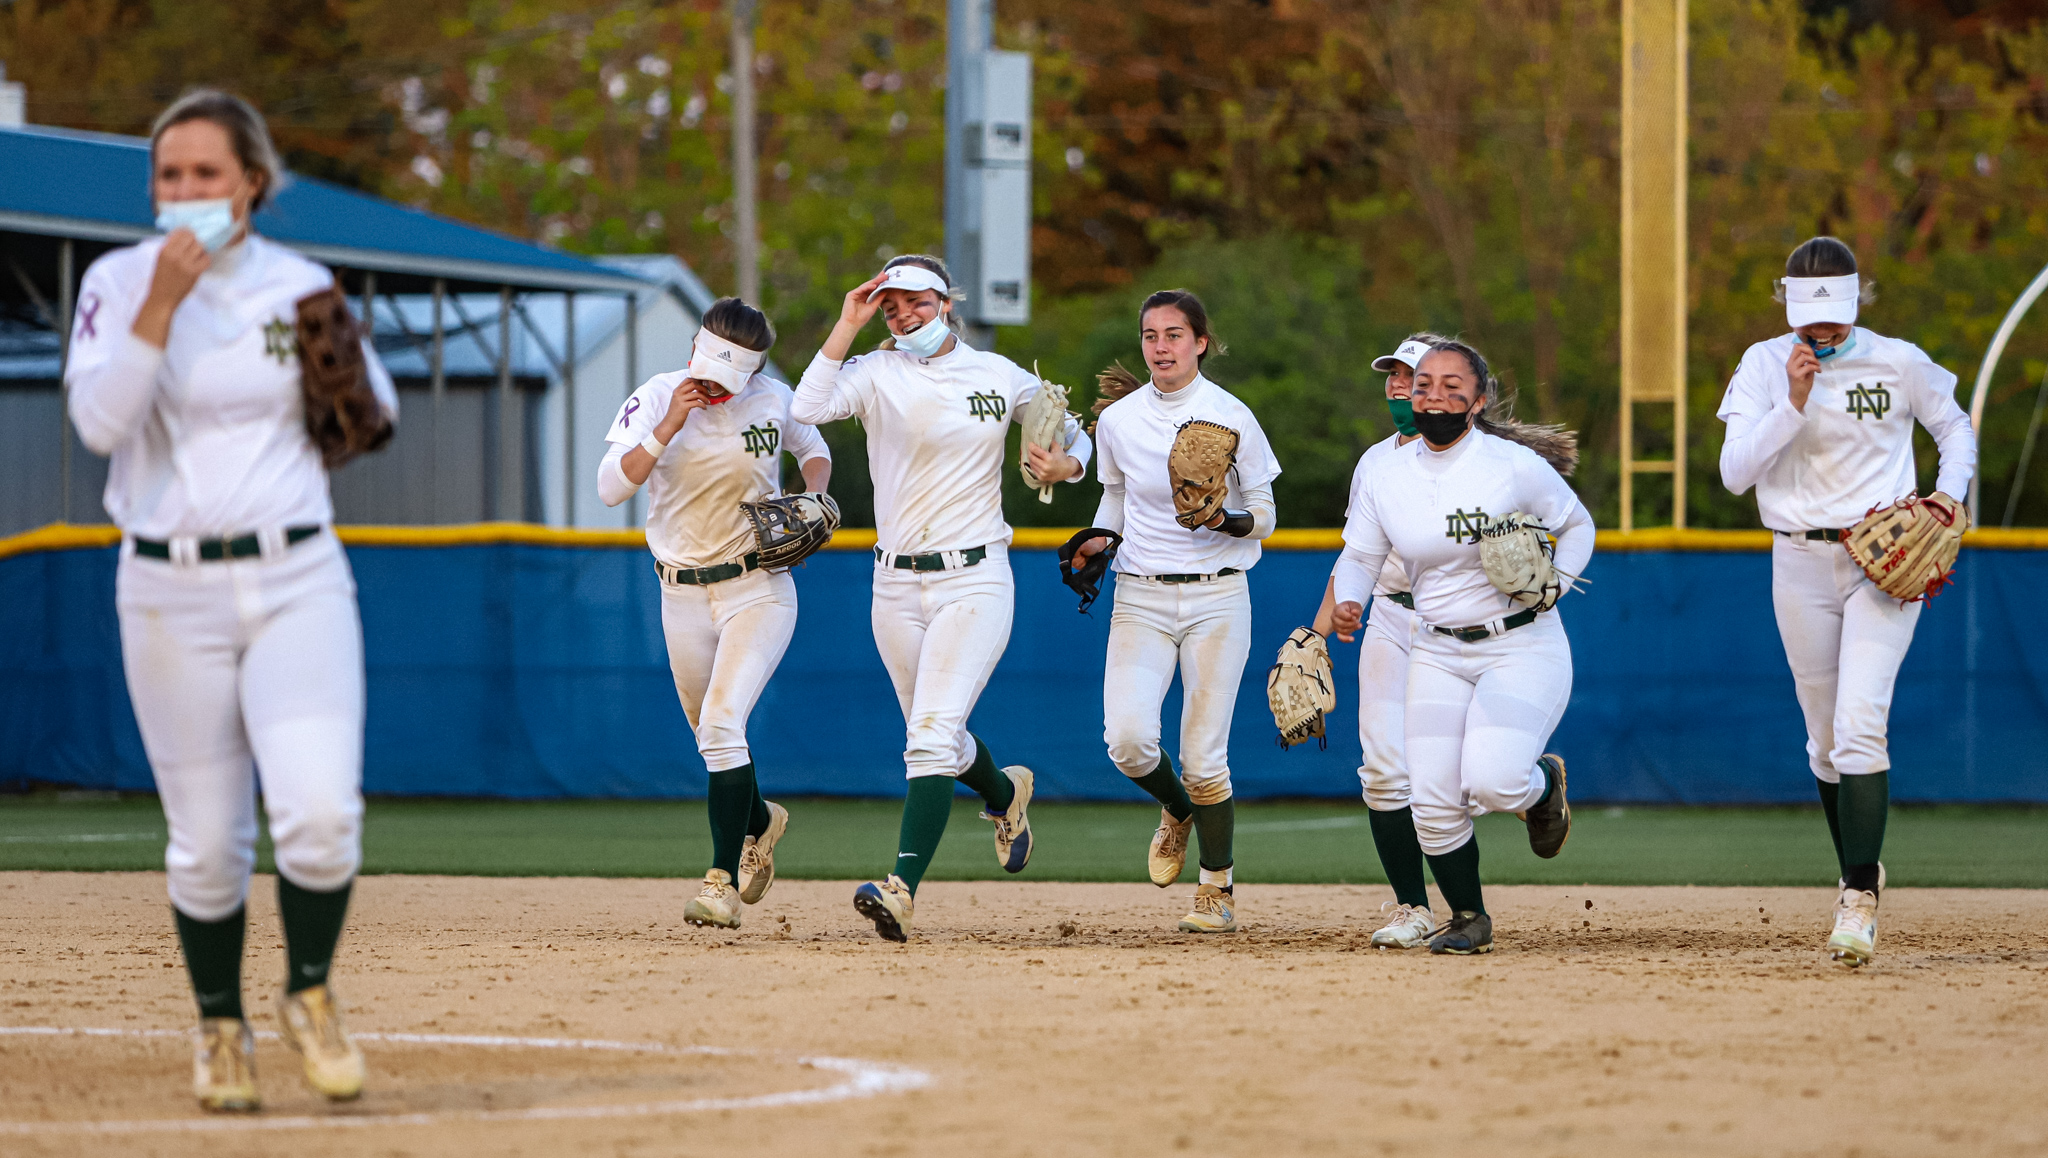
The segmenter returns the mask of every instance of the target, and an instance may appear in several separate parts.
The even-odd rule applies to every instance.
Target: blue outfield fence
[[[668,676],[651,560],[638,546],[491,544],[351,546],[366,637],[369,695],[365,790],[380,794],[530,798],[702,796],[707,780]],[[1810,802],[1802,726],[1771,609],[1766,552],[1641,551],[1595,555],[1590,590],[1563,603],[1576,669],[1572,702],[1551,746],[1568,758],[1577,799],[1653,803]],[[1892,715],[1893,795],[1902,800],[2048,802],[2042,752],[2048,733],[2048,650],[2036,642],[2039,593],[2048,587],[2048,550],[1965,550],[1955,587],[1927,607],[1900,678]],[[123,681],[113,598],[115,549],[96,546],[0,556],[0,783],[45,782],[103,790],[153,787]],[[763,786],[772,794],[901,795],[903,722],[870,633],[871,557],[864,551],[826,551],[796,573],[802,611],[794,642],[751,720],[751,739]],[[1052,551],[1014,549],[1019,602],[1012,641],[972,721],[1001,762],[1031,765],[1043,799],[1143,800],[1107,760],[1102,741],[1102,679],[1112,590],[1086,618],[1056,577]],[[1262,691],[1265,668],[1282,638],[1314,610],[1335,553],[1270,550],[1251,576],[1256,637],[1233,727],[1231,763],[1239,796],[1356,798],[1356,645],[1334,644],[1340,698],[1328,749],[1279,750]],[[1173,751],[1180,692],[1165,704],[1167,745]]]

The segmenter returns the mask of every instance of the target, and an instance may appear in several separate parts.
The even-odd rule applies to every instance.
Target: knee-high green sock
[[[201,1018],[243,1018],[240,972],[246,920],[245,908],[239,908],[227,917],[217,921],[199,921],[174,908],[175,922]]]
[[[1193,812],[1195,807],[1188,796],[1182,782],[1174,772],[1170,758],[1162,754],[1158,767],[1144,776],[1133,778],[1133,783],[1157,800],[1176,821],[1185,822]]]
[[[909,780],[899,839],[899,850],[893,871],[901,877],[914,895],[940,843],[950,815],[954,793],[955,779],[947,776],[920,776]]]
[[[1875,892],[1878,887],[1878,871],[1888,814],[1888,772],[1842,776],[1838,801],[1842,844],[1843,875],[1848,887]]]
[[[750,824],[754,803],[758,796],[753,765],[749,763],[736,768],[710,772],[707,808],[713,843],[713,867],[723,870],[736,880],[739,863]]]
[[[1815,779],[1831,839],[1837,853],[1839,869],[1846,872],[1848,862],[1843,858],[1843,841],[1839,813],[1840,784]]]
[[[320,892],[300,888],[280,874],[278,878],[278,897],[281,922],[284,931],[288,969],[287,992],[291,993],[327,983],[330,965],[343,929],[353,881],[336,890]]]
[[[1405,806],[1397,810],[1381,811],[1368,808],[1372,839],[1384,870],[1400,904],[1421,907],[1429,906],[1424,870],[1425,862],[1415,831],[1411,809]]]
[[[1441,855],[1426,854],[1426,859],[1448,906],[1454,912],[1485,913],[1479,868],[1480,852],[1475,834],[1463,845],[1449,853]]]
[[[1213,804],[1191,804],[1200,846],[1198,863],[1203,870],[1218,871],[1233,867],[1234,815],[1234,796]]]
[[[971,766],[958,777],[959,782],[981,796],[990,813],[1003,813],[1014,800],[1015,787],[1008,777],[1001,772],[984,742],[977,735],[974,739],[977,755]]]
[[[752,791],[749,817],[746,830],[746,836],[759,837],[765,833],[770,823],[770,816],[766,802],[759,789],[757,776]]]

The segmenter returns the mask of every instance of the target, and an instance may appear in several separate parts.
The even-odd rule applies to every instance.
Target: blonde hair
[[[185,93],[162,112],[153,124],[150,138],[153,175],[156,146],[164,133],[175,125],[201,120],[215,124],[226,132],[236,157],[245,170],[262,175],[262,184],[251,206],[251,212],[268,207],[287,183],[287,177],[263,117],[250,103],[232,94],[217,89],[195,89]]]

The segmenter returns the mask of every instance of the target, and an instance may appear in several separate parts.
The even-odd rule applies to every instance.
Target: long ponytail
[[[1570,477],[1580,458],[1576,433],[1561,425],[1526,423],[1512,417],[1514,398],[1502,396],[1499,380],[1493,376],[1483,355],[1467,344],[1454,340],[1441,340],[1432,344],[1432,351],[1454,352],[1465,358],[1482,387],[1483,410],[1475,425],[1484,432],[1522,445],[1544,459],[1562,476]]]

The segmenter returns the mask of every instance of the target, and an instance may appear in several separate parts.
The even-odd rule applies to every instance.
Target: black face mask
[[[1427,442],[1436,446],[1443,446],[1455,442],[1468,428],[1471,412],[1428,412],[1417,410],[1413,413],[1413,422],[1418,431]]]

